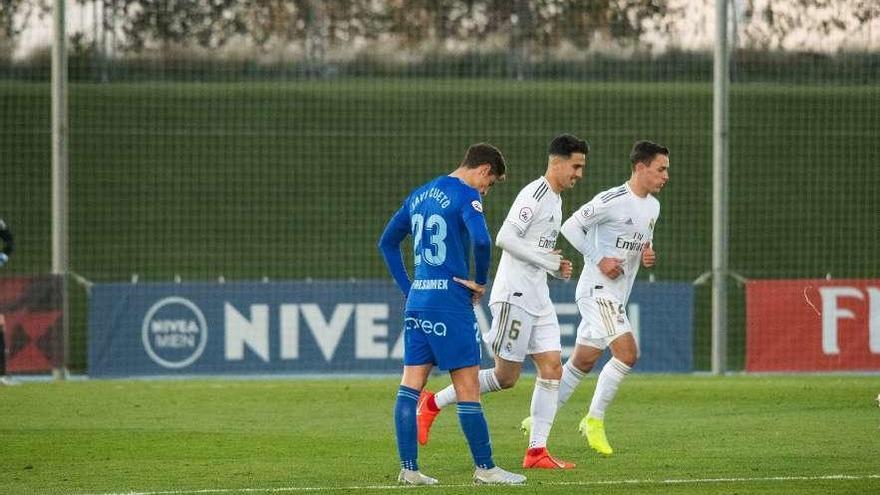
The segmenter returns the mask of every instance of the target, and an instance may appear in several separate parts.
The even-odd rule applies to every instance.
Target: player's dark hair
[[[649,164],[658,154],[669,156],[669,149],[665,146],[647,140],[643,140],[635,143],[630,153],[629,158],[632,167],[634,168],[637,163]]]
[[[467,151],[460,165],[467,168],[475,168],[485,163],[489,163],[491,173],[497,177],[501,177],[505,175],[506,167],[506,162],[500,150],[493,146],[487,143],[478,143],[470,146]]]
[[[553,155],[562,156],[568,158],[574,153],[582,153],[585,155],[589,155],[590,147],[588,142],[570,134],[563,134],[554,138],[549,145],[548,154]]]

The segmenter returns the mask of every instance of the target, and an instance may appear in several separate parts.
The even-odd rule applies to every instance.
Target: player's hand
[[[472,304],[478,304],[485,291],[485,286],[477,283],[471,280],[461,279],[457,277],[453,277],[453,280],[463,286],[471,290],[472,298]]]
[[[550,252],[538,254],[547,262],[547,265],[541,265],[546,270],[552,272],[556,272],[560,270],[561,266],[561,262],[563,258],[561,254],[561,250],[556,249]],[[557,267],[551,270],[550,266],[554,266]]]
[[[0,253],[0,266],[3,266],[7,262],[9,258],[7,254],[3,253]]]
[[[598,267],[603,274],[610,279],[614,280],[615,279],[624,273],[623,266],[623,259],[610,257],[605,257],[598,263]]]
[[[568,280],[571,278],[573,271],[573,266],[572,261],[566,259],[562,259],[560,263],[560,267],[558,271],[560,279]]]
[[[558,268],[549,272],[554,277],[566,280],[570,279],[572,272],[572,262],[563,258],[561,249],[556,249],[551,251],[548,256],[555,258],[554,260],[558,263]]]
[[[653,267],[656,262],[656,254],[651,246],[651,242],[647,242],[642,252],[642,263],[644,267],[649,268]]]

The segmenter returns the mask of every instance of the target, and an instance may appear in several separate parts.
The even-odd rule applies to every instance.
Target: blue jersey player
[[[493,463],[488,427],[481,408],[478,375],[480,360],[480,335],[473,308],[484,292],[491,258],[491,240],[482,211],[481,195],[485,195],[494,183],[504,179],[505,161],[499,150],[485,143],[471,145],[457,169],[448,175],[438,177],[415,189],[389,221],[379,241],[379,247],[392,276],[406,297],[404,325],[404,371],[394,410],[394,418],[401,469],[398,481],[407,484],[436,484],[437,480],[420,473],[417,461],[418,450],[416,413],[419,396],[434,365],[449,372],[458,397],[458,416],[476,466],[473,480],[478,483],[519,484],[525,481],[524,476],[503,470]],[[412,237],[414,278],[409,280],[399,245],[408,236]],[[473,249],[475,276],[470,280],[470,259],[471,245]]]

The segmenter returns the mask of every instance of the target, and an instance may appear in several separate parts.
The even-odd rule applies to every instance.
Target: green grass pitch
[[[77,381],[62,383],[28,383],[0,389],[0,494],[145,494],[402,493],[395,485],[398,470],[391,415],[398,380],[391,378],[308,380]],[[430,443],[419,451],[421,468],[444,483],[440,488],[412,489],[420,493],[651,494],[880,494],[880,410],[874,400],[880,390],[877,376],[693,376],[637,375],[626,380],[605,421],[615,454],[605,459],[587,449],[575,430],[596,381],[592,374],[559,413],[550,441],[554,454],[578,463],[577,469],[565,472],[527,471],[528,485],[516,489],[470,486],[472,464],[453,409],[438,416]],[[532,380],[526,377],[516,388],[483,399],[498,464],[518,471],[526,443],[517,426],[528,411]],[[443,387],[449,380],[440,374],[428,386]]]

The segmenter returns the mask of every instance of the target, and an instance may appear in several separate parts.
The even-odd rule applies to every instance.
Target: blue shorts
[[[425,310],[406,311],[404,321],[404,365],[411,366],[432,364],[443,370],[452,370],[481,364],[481,335],[474,313],[455,313]]]

